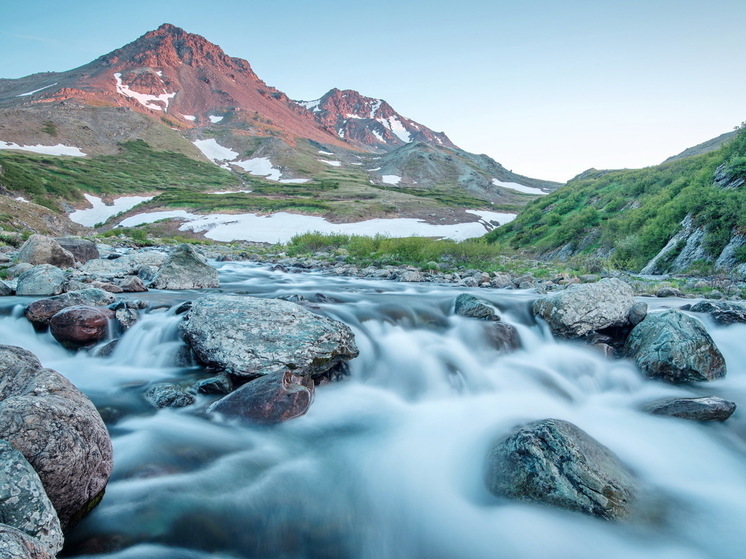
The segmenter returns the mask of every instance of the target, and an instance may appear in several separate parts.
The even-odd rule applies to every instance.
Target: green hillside
[[[513,249],[546,256],[583,254],[610,257],[613,266],[638,271],[660,251],[680,228],[680,222],[690,214],[695,225],[703,227],[706,232],[703,245],[711,259],[717,257],[736,231],[746,231],[746,186],[735,187],[739,178],[746,179],[746,128],[742,127],[733,140],[715,151],[672,161],[657,166],[636,170],[600,171],[592,170],[582,174],[552,194],[529,203],[515,221],[488,234],[486,240]]]

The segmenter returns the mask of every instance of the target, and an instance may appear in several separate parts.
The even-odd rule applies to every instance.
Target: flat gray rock
[[[61,294],[66,290],[68,278],[64,272],[58,267],[48,264],[42,264],[33,267],[19,275],[16,290],[16,294],[20,296],[52,296]]]
[[[177,290],[211,288],[219,287],[219,283],[217,270],[209,265],[204,258],[190,245],[182,244],[173,251],[156,273],[149,286],[156,289],[168,289]]]
[[[653,414],[700,421],[724,421],[730,417],[735,411],[737,407],[735,403],[718,397],[710,396],[711,397],[688,398],[671,398],[650,403],[644,409]]]

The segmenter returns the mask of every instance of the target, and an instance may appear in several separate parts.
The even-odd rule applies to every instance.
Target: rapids
[[[183,344],[178,337],[179,317],[166,307],[199,296],[197,292],[151,291],[142,295],[152,306],[109,356],[64,351],[47,333],[37,334],[21,313],[31,298],[4,297],[0,311],[0,342],[29,348],[45,365],[65,375],[94,401],[107,422],[114,444],[114,471],[102,504],[68,536],[65,556],[128,559],[344,558],[348,559],[561,558],[741,559],[746,548],[746,421],[740,408],[725,424],[706,424],[649,415],[638,410],[643,403],[667,396],[718,395],[742,404],[746,399],[746,325],[707,327],[727,360],[728,376],[706,385],[674,386],[644,379],[628,360],[610,361],[584,345],[556,341],[528,312],[535,294],[527,291],[484,290],[283,273],[252,264],[218,262],[222,290],[263,297],[302,295],[313,302],[319,292],[333,301],[318,304],[320,311],[353,327],[361,355],[350,363],[350,379],[318,388],[309,414],[274,427],[246,427],[209,420],[198,412],[213,399],[202,395],[191,408],[154,410],[141,397],[150,382],[171,381],[188,384],[208,375],[199,366],[185,365]],[[570,421],[613,450],[646,485],[665,497],[665,512],[646,522],[609,522],[557,509],[494,498],[482,482],[484,461],[491,443],[520,422],[552,417]],[[491,300],[520,332],[523,349],[501,355],[489,345],[482,323],[453,315],[453,300],[464,291]],[[647,300],[651,306],[681,305],[682,300]]]

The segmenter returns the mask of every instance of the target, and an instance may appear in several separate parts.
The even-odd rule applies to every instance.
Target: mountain
[[[575,258],[609,259],[615,267],[653,274],[688,272],[702,274],[725,272],[746,277],[746,131],[743,126],[718,147],[693,155],[675,158],[656,166],[636,170],[586,171],[552,194],[530,203],[515,221],[488,234],[487,240],[548,258],[570,259]]]
[[[218,45],[167,23],[134,41],[83,66],[68,71],[36,74],[17,79],[0,79],[0,188],[10,196],[25,196],[56,211],[87,205],[84,193],[115,195],[127,192],[156,192],[150,207],[187,207],[207,212],[226,209],[311,211],[342,220],[387,216],[433,216],[444,207],[489,208],[496,204],[515,210],[534,197],[555,190],[560,184],[512,174],[488,156],[471,154],[459,149],[448,137],[402,115],[384,100],[371,98],[351,90],[333,89],[314,102],[295,101],[260,79],[246,60],[228,56]],[[239,209],[237,202],[219,203],[198,193],[229,182],[235,189],[251,186],[252,194]],[[169,159],[170,165],[158,165],[158,160]],[[188,161],[213,168],[193,167]]]

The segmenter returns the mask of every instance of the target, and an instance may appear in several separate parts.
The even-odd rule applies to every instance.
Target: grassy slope
[[[657,254],[678,230],[680,222],[688,214],[692,214],[696,222],[707,227],[706,245],[712,255],[719,254],[735,228],[746,229],[746,188],[724,189],[713,184],[714,173],[722,163],[730,176],[746,176],[746,129],[742,129],[733,141],[715,151],[642,169],[590,173],[575,179],[551,195],[530,203],[515,221],[488,234],[486,240],[514,249],[535,253],[546,253],[569,244],[577,252],[590,254],[598,251],[612,254],[612,264],[619,267],[638,270]]]

